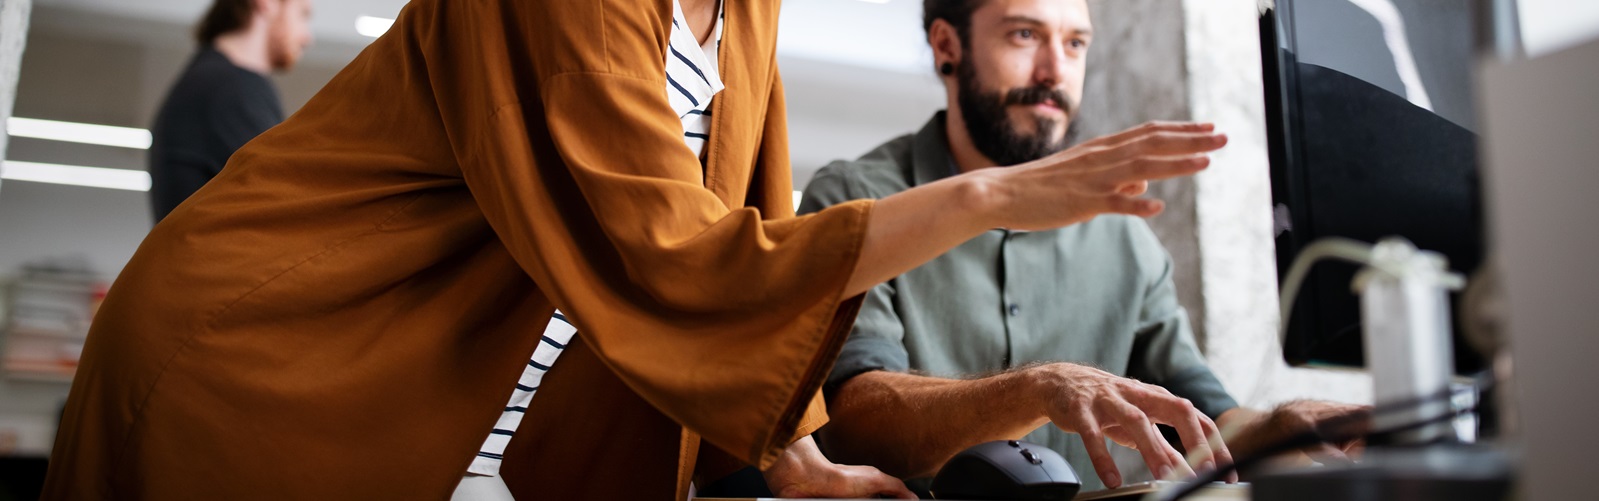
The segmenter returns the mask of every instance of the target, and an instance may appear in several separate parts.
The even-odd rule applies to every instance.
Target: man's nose
[[[1035,62],[1034,82],[1039,85],[1053,88],[1059,86],[1068,70],[1069,56],[1062,42],[1054,42],[1041,46]]]

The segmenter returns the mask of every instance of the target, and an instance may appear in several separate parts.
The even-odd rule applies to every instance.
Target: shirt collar
[[[912,153],[912,185],[918,186],[934,182],[960,172],[953,160],[945,133],[946,111],[938,111],[914,137]]]
[[[946,136],[946,111],[938,111],[914,137],[912,155],[912,186],[918,186],[938,181],[961,173],[959,166],[954,161]],[[1002,230],[1008,233],[1023,234],[1028,232],[1020,230]]]

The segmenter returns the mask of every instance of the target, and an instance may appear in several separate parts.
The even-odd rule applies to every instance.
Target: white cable
[[[1292,307],[1299,291],[1311,267],[1319,261],[1330,258],[1336,258],[1368,266],[1374,266],[1373,253],[1373,245],[1350,239],[1333,237],[1317,240],[1303,249],[1296,258],[1284,279],[1280,296],[1280,313],[1278,334],[1279,342],[1286,346],[1287,327]]]
[[[1280,294],[1280,313],[1277,333],[1278,346],[1268,349],[1256,374],[1264,375],[1276,373],[1281,368],[1282,352],[1286,343],[1287,326],[1293,304],[1312,266],[1319,261],[1330,258],[1336,258],[1368,265],[1373,261],[1373,245],[1350,239],[1333,237],[1318,240],[1307,246],[1298,254],[1284,279]],[[1268,385],[1257,381],[1246,402],[1260,403],[1268,390]]]

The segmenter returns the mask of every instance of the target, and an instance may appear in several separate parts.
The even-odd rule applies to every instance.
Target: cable
[[[1307,246],[1295,259],[1286,276],[1282,285],[1280,301],[1279,341],[1285,343],[1292,307],[1307,275],[1313,265],[1324,259],[1335,258],[1369,266],[1375,266],[1373,255],[1373,245],[1350,239],[1333,237],[1318,240]]]
[[[1373,431],[1361,431],[1364,423],[1377,416],[1402,412],[1441,401],[1451,402],[1455,394],[1454,389],[1445,389],[1435,393],[1402,401],[1386,403],[1373,407],[1369,412],[1340,416],[1317,424],[1313,429],[1288,437],[1249,456],[1229,464],[1219,465],[1213,470],[1172,490],[1160,494],[1155,498],[1162,501],[1175,501],[1193,494],[1226,476],[1233,471],[1248,467],[1280,454],[1322,443],[1383,438],[1441,423],[1475,412],[1481,402],[1422,420]],[[1480,393],[1492,389],[1496,382],[1488,372],[1475,379],[1473,388]]]
[[[1279,349],[1286,348],[1290,318],[1296,299],[1312,267],[1320,261],[1334,258],[1359,264],[1365,267],[1361,273],[1357,274],[1351,288],[1358,294],[1365,289],[1367,283],[1375,274],[1396,277],[1411,275],[1415,264],[1423,260],[1415,259],[1422,253],[1407,241],[1397,238],[1384,239],[1375,244],[1339,237],[1328,237],[1317,240],[1306,246],[1294,260],[1283,280],[1279,302],[1280,314],[1278,328]],[[1449,289],[1458,289],[1464,286],[1464,278],[1454,273],[1445,272],[1435,277],[1440,286]],[[1266,357],[1263,373],[1268,373],[1276,368],[1272,357]],[[1252,394],[1254,400],[1259,401],[1264,386],[1257,385]]]
[[[1289,319],[1293,305],[1313,265],[1323,260],[1335,258],[1356,263],[1369,265],[1373,260],[1372,245],[1361,241],[1336,237],[1330,237],[1318,240],[1306,246],[1297,256],[1283,280],[1279,295],[1280,315],[1276,333],[1279,343],[1275,350],[1279,355],[1271,356],[1269,352],[1261,361],[1260,374],[1271,374],[1279,369],[1278,361],[1282,359],[1280,354],[1286,345]],[[1263,383],[1257,383],[1251,393],[1251,401],[1260,401],[1268,386]]]

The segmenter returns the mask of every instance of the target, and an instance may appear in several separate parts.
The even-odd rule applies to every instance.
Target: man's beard
[[[1074,141],[1077,130],[1076,104],[1058,89],[1042,86],[1015,88],[1003,93],[983,91],[970,58],[959,63],[957,78],[959,90],[957,99],[968,134],[977,149],[989,159],[1002,166],[1015,165],[1038,159],[1063,150]],[[1050,99],[1066,113],[1070,124],[1064,136],[1058,140],[1054,139],[1055,133],[1062,124],[1060,120],[1044,117],[1035,117],[1033,134],[1022,134],[1009,121],[1008,108],[1012,105],[1035,105]]]

